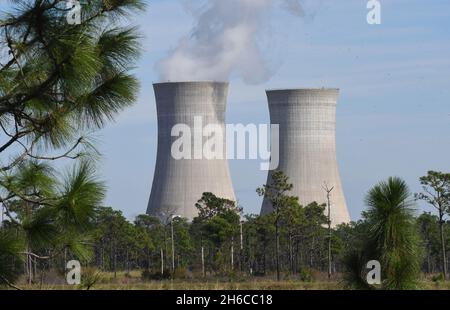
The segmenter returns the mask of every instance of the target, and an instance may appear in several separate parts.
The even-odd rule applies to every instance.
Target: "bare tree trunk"
[[[328,277],[329,281],[331,278],[332,270],[332,266],[331,249],[331,226],[329,223],[329,228],[328,243]],[[330,223],[331,221],[328,222]]]
[[[104,261],[104,248],[102,245],[101,250],[101,270],[103,271],[105,270]]]
[[[129,261],[129,251],[127,247],[126,254],[126,258],[127,272],[129,275],[130,270]]]
[[[275,244],[276,250],[275,248],[276,256],[276,267],[277,281],[280,281],[280,270],[279,253],[279,228],[278,221],[277,219],[275,227],[276,229],[276,246]]]
[[[35,256],[33,259],[32,257],[33,267],[33,279],[36,279],[37,277],[37,260]]]
[[[64,247],[64,263],[63,270],[66,270],[67,266],[67,247]]]
[[[31,255],[27,254],[28,264],[28,284],[30,284],[30,286],[33,281],[33,264],[32,260]]]
[[[264,240],[263,255],[263,273],[265,276],[266,272],[266,246],[267,248],[266,244],[266,240]]]
[[[239,270],[242,271],[243,271],[243,224],[241,220],[240,222],[240,244],[239,261]]]
[[[40,285],[39,289],[42,290],[44,279],[44,274],[42,270],[41,269],[40,278]]]
[[[231,269],[233,272],[234,268],[234,238],[232,238],[231,245]]]
[[[29,246],[27,246],[26,261],[27,272],[28,278],[28,284],[30,285],[32,284],[33,276],[33,267],[32,258],[30,254],[31,252],[31,250]]]
[[[331,277],[332,270],[331,261],[331,239],[332,235],[331,224],[331,203],[330,199],[332,190],[333,192],[334,187],[329,188],[325,181],[323,188],[326,191],[327,195],[327,207],[328,215],[327,213],[328,229],[328,278],[330,281]]]
[[[167,256],[168,251],[167,238],[166,233],[167,235],[166,228],[168,227],[164,226],[163,232],[164,234],[164,254],[165,252]],[[166,259],[165,257],[164,259]]]
[[[445,222],[443,219],[444,216],[442,208],[440,208],[439,211],[439,217],[440,237],[441,244],[442,260],[442,268],[444,279],[447,279],[447,263],[445,245],[444,230],[444,226]]]
[[[288,244],[289,258],[289,268],[292,275],[293,273],[293,258],[292,241],[292,237],[290,232],[289,231],[289,236],[288,240],[289,240]]]
[[[114,274],[114,278],[118,277],[117,276],[117,252],[116,245],[114,245],[114,254],[113,258]]]
[[[202,274],[204,278],[206,276],[205,269],[204,251],[204,247],[202,244],[201,249],[201,256],[202,270]]]
[[[32,283],[32,279],[31,262],[31,257],[28,253],[26,257],[27,263],[27,268],[28,280],[28,284],[31,285]],[[29,250],[26,251],[29,252]]]
[[[164,273],[164,257],[163,248],[160,249],[161,261],[161,275],[165,274]]]
[[[23,260],[23,267],[25,271],[27,276],[28,276],[28,269],[27,260],[28,262],[27,258],[27,256],[25,260]]]

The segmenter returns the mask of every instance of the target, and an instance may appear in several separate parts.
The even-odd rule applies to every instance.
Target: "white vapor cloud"
[[[220,81],[227,81],[232,74],[236,74],[249,84],[257,84],[265,82],[271,78],[276,70],[270,67],[260,43],[265,40],[265,29],[270,25],[271,14],[275,7],[280,7],[290,12],[293,16],[301,17],[305,14],[299,0],[208,0],[199,6],[190,1],[186,7],[189,12],[194,18],[196,22],[189,35],[182,38],[176,48],[172,50],[166,58],[161,60],[157,65],[161,81],[211,80]]]

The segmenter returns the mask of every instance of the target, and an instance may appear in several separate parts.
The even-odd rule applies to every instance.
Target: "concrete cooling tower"
[[[336,127],[336,104],[339,93],[339,89],[295,89],[291,90],[272,90],[267,92],[271,122],[273,124],[279,124],[279,170],[283,171],[288,177],[293,186],[292,195],[297,196],[301,205],[306,205],[314,201],[321,203],[327,202],[327,195],[323,188],[324,182],[330,187],[335,187],[331,193],[331,220],[333,226],[350,221],[345,199],[341,184],[336,155],[335,131]],[[267,214],[273,211],[272,204],[265,198],[262,207],[261,214]],[[268,182],[272,179],[269,171]]]
[[[147,213],[166,221],[172,214],[192,220],[198,213],[195,204],[202,196],[203,192],[211,192],[217,196],[235,201],[226,155],[225,130],[225,116],[228,87],[228,83],[208,82],[183,82],[179,83],[162,83],[154,84],[154,89],[156,100],[158,127],[158,144],[156,164],[152,188],[148,205]],[[223,131],[223,137],[219,139],[223,150],[223,156],[219,159],[208,159],[195,157],[203,154],[202,147],[206,138],[202,136],[201,128],[195,127],[199,120],[204,128],[208,124],[219,126]],[[176,159],[171,155],[172,144],[181,136],[172,136],[172,127],[183,123],[191,132],[191,146],[182,145],[191,148],[192,159]],[[200,136],[200,141],[195,141],[194,136]]]

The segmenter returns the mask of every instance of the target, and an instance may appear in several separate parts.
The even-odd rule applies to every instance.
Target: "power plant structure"
[[[283,171],[289,178],[289,182],[294,185],[290,195],[299,197],[299,203],[304,206],[314,201],[320,204],[327,202],[327,193],[324,187],[332,188],[330,199],[330,215],[332,226],[350,222],[350,218],[342,188],[336,155],[336,107],[340,89],[289,89],[285,90],[268,90],[267,94],[271,124],[279,124],[279,165],[277,169]],[[273,212],[273,207],[268,199],[264,198],[260,214],[267,214]],[[270,184],[272,171],[269,171],[267,182]]]
[[[226,155],[225,118],[228,90],[228,83],[216,82],[172,82],[153,84],[156,100],[158,127],[158,137],[157,156],[153,184],[147,209],[147,213],[166,221],[172,216],[179,216],[192,220],[198,213],[195,205],[204,192],[210,192],[219,197],[235,201],[235,197],[233,189]],[[219,143],[215,147],[223,151],[223,156],[206,160],[203,148],[206,139],[201,132],[206,125],[212,125],[221,128],[223,135],[217,139]],[[172,153],[174,142],[187,133],[192,134],[188,139],[190,144],[180,146],[180,151],[186,154],[191,154],[192,158],[175,158]],[[172,131],[175,126],[180,124],[191,132],[185,132],[177,136],[172,136]],[[200,128],[198,126],[201,121]]]

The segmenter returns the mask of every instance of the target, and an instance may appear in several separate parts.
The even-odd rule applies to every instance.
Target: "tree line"
[[[118,252],[110,252],[108,270],[115,270],[117,257],[121,258],[120,268],[142,268],[150,278],[181,276],[186,277],[227,277],[239,274],[250,276],[267,276],[276,275],[276,278],[295,278],[309,282],[314,271],[326,272],[331,269],[331,274],[343,274],[350,287],[369,287],[364,276],[367,262],[374,259],[381,261],[384,288],[413,288],[419,285],[420,273],[441,274],[440,279],[446,279],[447,274],[450,228],[450,222],[441,219],[449,212],[450,192],[450,174],[431,171],[421,179],[423,192],[413,196],[404,181],[394,177],[375,185],[366,195],[367,210],[363,212],[361,220],[329,229],[325,204],[312,203],[306,206],[299,205],[297,197],[289,196],[289,190],[293,188],[285,174],[278,170],[274,175],[272,184],[258,189],[258,193],[269,198],[275,206],[273,213],[268,215],[242,215],[242,209],[233,202],[205,192],[196,205],[200,214],[190,223],[184,218],[167,216],[164,220],[145,215],[138,216],[133,223],[128,223],[122,215],[116,214],[122,223],[122,227],[128,227],[128,234],[138,234],[140,243],[126,242],[131,236],[119,238],[123,243]],[[446,197],[440,201],[446,213],[442,216],[425,212],[416,217],[416,199],[424,199],[430,203],[433,196]],[[96,247],[97,258],[108,243],[102,238],[100,250]]]
[[[64,273],[67,261],[73,259],[81,260],[83,266],[111,272],[141,270],[143,279],[156,280],[171,278],[223,278],[274,277],[278,279],[296,279],[302,281],[312,281],[315,272],[331,272],[334,280],[344,279],[349,288],[377,288],[368,284],[365,277],[367,261],[380,260],[383,288],[407,289],[420,287],[421,273],[442,274],[438,279],[444,279],[448,261],[443,259],[449,250],[450,228],[449,222],[441,221],[440,216],[425,212],[416,217],[414,208],[415,200],[404,181],[398,178],[391,178],[374,186],[366,195],[367,210],[363,212],[360,220],[329,229],[325,204],[312,203],[305,206],[299,205],[297,197],[288,196],[292,185],[282,171],[274,173],[273,183],[257,190],[276,204],[273,213],[266,215],[243,215],[242,209],[232,201],[218,197],[211,193],[204,193],[197,203],[198,215],[192,222],[169,214],[163,219],[144,214],[129,222],[120,211],[101,206],[102,186],[87,176],[89,166],[83,165],[74,171],[67,188],[72,188],[74,182],[92,189],[92,197],[86,197],[86,204],[73,205],[73,214],[64,209],[49,210],[44,206],[39,208],[24,204],[11,209],[2,223],[0,243],[1,276],[4,284],[13,284],[19,275],[26,274],[29,283],[38,283],[44,274],[54,269]],[[426,177],[421,178],[425,193],[415,195],[416,199],[424,199],[424,195],[437,193],[448,198],[443,204],[448,206],[450,190],[450,174],[430,171]]]
[[[335,275],[342,274],[351,288],[378,288],[367,284],[364,278],[366,262],[371,259],[380,261],[384,288],[410,288],[418,286],[420,272],[442,274],[441,279],[448,278],[450,175],[432,170],[420,180],[424,191],[413,196],[402,179],[391,178],[376,185],[367,193],[367,210],[363,212],[361,220],[331,228],[327,210],[328,206],[316,201],[302,207],[290,193],[292,185],[281,171],[274,174],[274,182],[258,189],[257,193],[271,201],[274,213],[262,216],[242,214],[242,208],[233,202],[205,192],[196,204],[199,214],[192,222],[168,214],[162,219],[140,214],[131,222],[119,211],[102,205],[106,187],[95,173],[95,165],[99,156],[90,133],[101,128],[121,111],[135,102],[139,84],[131,71],[141,53],[137,28],[120,26],[120,21],[131,20],[133,14],[145,8],[143,0],[90,1],[84,4],[80,24],[67,24],[66,0],[23,0],[0,19],[0,50],[5,51],[0,57],[0,202],[1,208],[0,249],[0,285],[18,288],[17,281],[23,274],[29,284],[41,283],[50,270],[64,271],[68,260],[78,259],[84,266],[112,272],[140,269],[145,279],[160,279],[168,277],[210,277],[273,276],[279,279],[291,277],[304,281],[312,280],[315,270]],[[413,199],[422,200],[435,208],[435,213],[424,213],[416,217]]]

